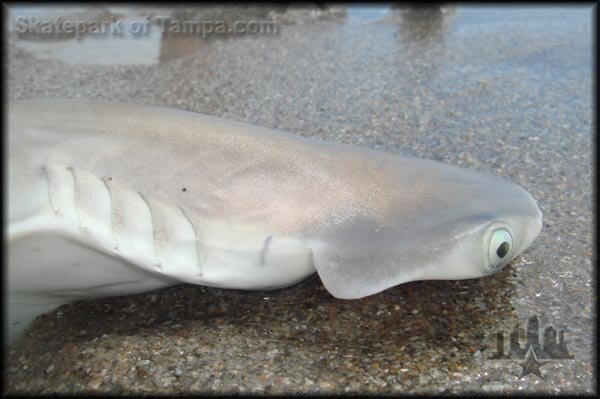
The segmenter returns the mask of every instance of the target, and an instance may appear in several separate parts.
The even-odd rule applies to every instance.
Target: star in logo
[[[540,368],[549,362],[545,361],[546,362],[539,362],[535,353],[532,346],[529,347],[527,354],[523,362],[521,363],[516,363],[522,367],[522,371],[519,377],[520,378],[530,374],[536,374],[539,378],[543,380],[542,374]]]

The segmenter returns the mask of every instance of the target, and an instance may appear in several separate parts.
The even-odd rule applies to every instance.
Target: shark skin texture
[[[11,340],[36,316],[78,299],[141,293],[183,282],[225,288],[264,290],[290,286],[317,272],[329,292],[337,298],[358,299],[413,280],[478,278],[495,273],[528,248],[542,229],[542,215],[533,197],[519,185],[498,176],[428,160],[336,143],[330,143],[205,115],[159,107],[74,100],[27,100],[8,103],[8,213],[5,226],[8,261],[4,269],[8,293],[8,335]]]

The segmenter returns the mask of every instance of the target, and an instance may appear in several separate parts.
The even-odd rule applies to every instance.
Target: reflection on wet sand
[[[210,8],[186,7],[180,6],[171,11],[169,15],[157,17],[154,22],[156,26],[161,25],[160,47],[158,61],[162,62],[183,57],[196,52],[206,46],[209,41],[219,39],[229,39],[244,36],[233,34],[221,34],[216,31],[216,25],[231,27],[235,21],[247,21],[258,20],[267,21],[273,19],[272,14],[276,12],[285,12],[287,6],[262,7],[253,6],[249,7],[220,7]],[[215,22],[214,26],[207,25],[204,31],[202,24],[206,22]]]
[[[134,64],[147,65],[179,58],[192,54],[203,48],[209,40],[239,38],[247,35],[219,34],[212,31],[201,34],[189,33],[179,34],[167,31],[168,21],[221,21],[229,27],[235,21],[276,20],[280,23],[295,23],[303,17],[335,20],[343,15],[351,23],[366,23],[382,21],[398,25],[398,37],[400,41],[427,44],[443,41],[444,32],[449,29],[455,11],[453,7],[396,6],[356,7],[340,8],[323,6],[314,10],[309,8],[294,10],[286,13],[287,6],[262,7],[181,7],[163,8],[146,15],[138,11],[115,7],[108,9],[101,7],[89,7],[41,8],[21,7],[11,8],[9,29],[17,35],[16,46],[31,52],[41,59],[56,59],[73,64]],[[24,22],[39,21],[45,26],[51,25],[56,32],[56,26],[68,21],[79,21],[86,28],[78,37],[73,33],[63,32],[50,34],[37,32],[22,32]],[[142,34],[135,34],[134,29],[137,22],[147,23],[148,29]],[[93,33],[93,27],[98,32],[99,25],[103,33]],[[119,35],[114,31],[122,31]]]
[[[451,29],[456,12],[456,8],[452,6],[432,5],[409,5],[394,5],[386,17],[387,22],[398,24],[398,38],[403,41],[415,42],[423,44],[439,42],[443,41],[444,34]]]
[[[206,44],[206,40],[199,36],[193,35],[170,35],[163,32],[160,42],[160,47],[158,61],[161,62],[184,57],[185,56],[197,52]]]
[[[15,7],[10,9],[10,18],[9,31],[16,35],[15,43],[19,48],[29,51],[39,59],[57,59],[70,64],[102,65],[113,64],[129,64],[148,65],[183,57],[198,51],[210,40],[237,38],[247,36],[243,34],[223,34],[213,29],[209,31],[177,34],[169,30],[169,20],[178,23],[219,22],[228,27],[232,26],[234,22],[272,22],[275,14],[285,12],[287,6],[262,7],[252,6],[248,7],[188,7],[164,8],[145,13],[140,11],[114,7],[109,10],[101,7],[66,7],[62,8],[28,7]],[[76,34],[73,30],[73,21],[78,24],[80,31]],[[139,32],[135,31],[138,26],[146,26]]]

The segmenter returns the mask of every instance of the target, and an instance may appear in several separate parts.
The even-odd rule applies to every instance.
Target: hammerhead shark
[[[184,282],[226,288],[264,290],[290,286],[317,272],[327,290],[336,297],[353,300],[414,280],[476,278],[496,273],[530,246],[542,229],[542,214],[532,196],[518,185],[502,177],[429,160],[338,143],[331,143],[191,112],[148,106],[76,100],[27,100],[8,103],[8,209],[5,225],[7,261],[8,337],[14,337],[37,315],[78,299],[140,293]]]

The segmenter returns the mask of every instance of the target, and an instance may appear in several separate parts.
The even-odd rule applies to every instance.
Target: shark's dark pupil
[[[497,249],[497,253],[498,257],[502,258],[506,256],[509,251],[509,245],[507,242],[503,242]]]

